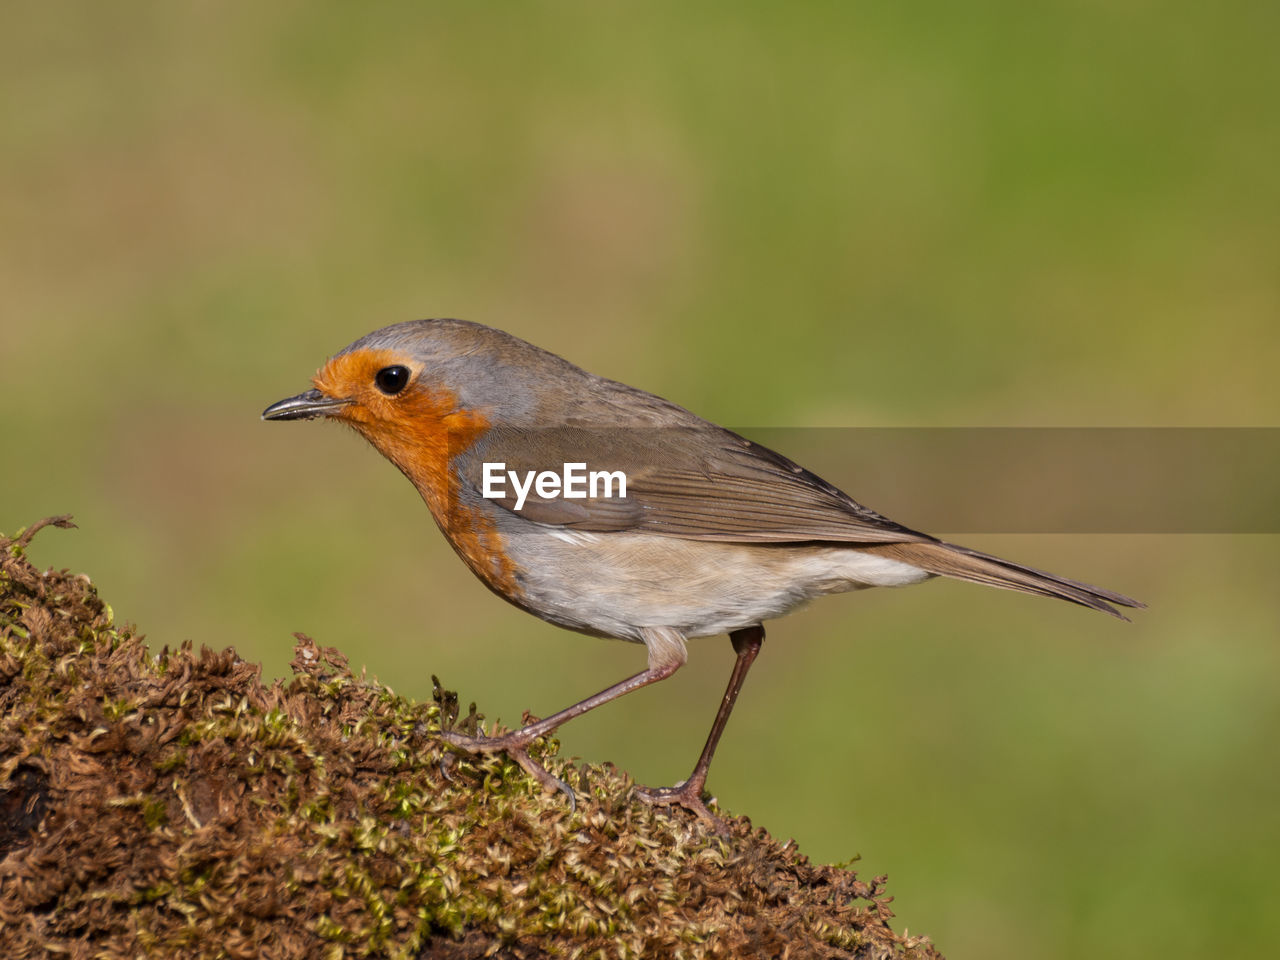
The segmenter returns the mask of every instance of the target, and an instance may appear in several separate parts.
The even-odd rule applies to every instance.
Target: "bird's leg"
[[[568,797],[571,808],[576,807],[576,796],[568,784],[552,775],[528,754],[528,747],[533,741],[550,733],[566,722],[612,700],[670,676],[684,662],[683,657],[654,658],[651,647],[650,664],[647,669],[548,717],[506,734],[492,737],[471,737],[451,731],[442,731],[441,738],[454,747],[470,754],[504,752],[545,788],[552,791],[560,791]]]
[[[700,756],[690,777],[675,787],[663,788],[636,787],[636,792],[640,799],[650,804],[677,804],[712,822],[722,832],[726,831],[723,822],[709,811],[702,798],[708,771],[718,743],[748,671],[761,648],[765,634],[761,624],[731,632],[730,638],[737,657],[723,698]]]

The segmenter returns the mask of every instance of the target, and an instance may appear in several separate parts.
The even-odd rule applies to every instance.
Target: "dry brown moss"
[[[580,788],[578,810],[540,791],[516,766],[499,759],[455,762],[432,735],[456,716],[456,698],[439,690],[433,702],[414,704],[351,674],[342,655],[299,635],[292,680],[263,687],[257,667],[226,651],[179,649],[152,654],[133,631],[118,626],[86,577],[33,569],[22,552],[39,524],[15,538],[0,537],[0,957],[355,957],[937,957],[927,940],[902,938],[890,930],[882,877],[865,884],[849,870],[815,865],[743,819],[729,820],[733,836],[723,840],[686,814],[632,802],[628,777],[609,766],[573,765],[551,756],[548,767]]]

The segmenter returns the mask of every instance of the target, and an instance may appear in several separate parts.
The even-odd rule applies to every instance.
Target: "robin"
[[[574,796],[570,787],[546,771],[528,752],[531,743],[593,708],[672,675],[685,661],[687,639],[727,633],[737,656],[727,688],[691,777],[672,788],[637,788],[647,802],[677,804],[717,823],[702,799],[708,769],[730,712],[765,636],[763,624],[820,595],[878,586],[901,586],[945,576],[1069,601],[1125,619],[1116,607],[1143,607],[1129,597],[936,539],[881,516],[787,458],[648,392],[597,376],[506,332],[459,319],[402,322],[370,333],[331,357],[312,379],[312,388],[267,407],[263,420],[333,419],[350,426],[400,469],[419,491],[446,539],[475,575],[496,594],[546,621],[583,633],[645,644],[647,668],[557,713],[500,736],[441,735],[455,748],[470,753],[505,752],[546,788]]]

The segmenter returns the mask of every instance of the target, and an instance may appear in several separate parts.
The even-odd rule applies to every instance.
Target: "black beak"
[[[333,410],[351,403],[349,399],[331,398],[314,389],[310,389],[300,394],[276,402],[263,411],[261,416],[263,420],[295,420],[312,419],[329,416]]]

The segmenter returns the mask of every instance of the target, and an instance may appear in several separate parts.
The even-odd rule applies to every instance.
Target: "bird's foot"
[[[636,785],[634,791],[639,800],[651,805],[678,805],[690,811],[700,818],[709,822],[718,834],[726,837],[730,832],[729,827],[723,819],[711,812],[702,798],[704,780],[692,778],[673,787],[653,788]]]
[[[528,753],[528,747],[538,737],[527,734],[524,730],[518,730],[499,736],[469,736],[452,731],[441,731],[441,739],[456,749],[472,755],[483,754],[504,753],[518,764],[545,789],[551,792],[561,792],[567,797],[571,811],[576,809],[576,795],[568,783],[552,775]]]

